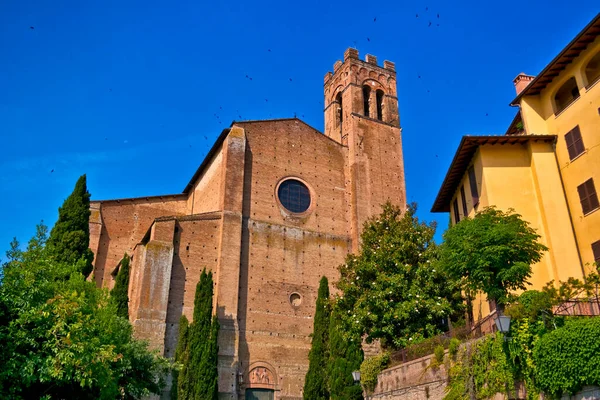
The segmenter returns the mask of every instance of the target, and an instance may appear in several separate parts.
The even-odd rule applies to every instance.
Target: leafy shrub
[[[536,374],[536,380],[540,389],[546,393],[555,396],[559,396],[565,393],[573,394],[586,385],[600,385],[600,339],[600,318],[569,319],[564,326],[543,336],[535,347],[534,352],[534,360],[537,367]]]
[[[449,349],[449,354],[453,357],[455,357],[458,353],[459,348],[461,343],[459,339],[455,338],[452,338],[450,341],[448,349]]]
[[[372,392],[375,388],[377,384],[377,377],[380,372],[385,369],[389,362],[390,358],[389,353],[385,352],[373,357],[365,359],[361,365],[360,369],[361,375],[361,382],[364,387],[368,392]]]
[[[445,350],[443,346],[442,345],[438,345],[434,350],[435,361],[439,364],[440,364],[443,362],[445,354]]]

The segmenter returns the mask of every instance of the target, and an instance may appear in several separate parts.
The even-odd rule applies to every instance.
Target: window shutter
[[[600,240],[593,243],[592,244],[592,248],[594,259],[595,262],[600,263]]]
[[[573,131],[569,131],[566,135],[565,133],[565,139],[569,156],[569,159],[572,160],[575,158],[576,154],[573,137]]]
[[[479,202],[479,197],[475,172],[473,166],[471,166],[468,171],[469,180],[470,182],[470,186],[473,202],[473,206],[475,207]]]
[[[464,187],[464,186],[465,185],[461,186],[461,192],[460,190],[461,195],[463,212],[464,217],[468,217],[468,213],[466,199]]]
[[[579,126],[577,126],[574,128],[565,135],[565,140],[570,160],[572,160],[581,154],[585,151],[585,147],[582,138]]]
[[[600,206],[594,184],[593,178],[589,179],[589,180],[578,186],[577,190],[579,195],[583,213],[584,215],[599,207]]]
[[[455,217],[455,223],[457,223],[461,220],[460,219],[458,204],[458,199],[457,197],[454,201],[453,205]]]

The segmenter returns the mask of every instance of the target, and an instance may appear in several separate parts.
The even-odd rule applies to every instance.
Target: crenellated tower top
[[[396,78],[395,63],[385,60],[382,67],[378,65],[376,56],[367,54],[364,61],[359,58],[358,49],[348,48],[344,54],[344,61],[335,61],[332,72],[326,74],[324,80],[325,112],[325,135],[347,146],[347,131],[350,127],[345,122],[353,116],[360,117],[396,127],[400,127],[396,86]]]

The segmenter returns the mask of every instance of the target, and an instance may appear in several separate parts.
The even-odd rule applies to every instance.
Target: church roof
[[[498,144],[502,145],[509,144],[524,144],[530,141],[539,141],[552,142],[556,139],[556,135],[492,135],[488,136],[463,136],[434,203],[430,212],[449,212],[452,198],[457,189],[479,146],[488,144],[493,145]]]
[[[333,140],[326,136],[316,129],[305,122],[295,117],[293,118],[272,119],[260,120],[232,121],[230,127],[223,130],[196,171],[182,192],[187,195],[193,188],[194,184],[211,161],[215,154],[217,154],[221,147],[230,130],[234,125],[244,127],[244,126],[259,123],[265,124],[274,123],[301,123],[316,133],[321,135],[326,138],[333,141]],[[334,141],[334,143],[340,144],[338,143]]]

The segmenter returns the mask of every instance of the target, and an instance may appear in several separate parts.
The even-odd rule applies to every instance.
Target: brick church
[[[94,275],[98,285],[111,288],[124,252],[133,256],[129,290],[130,318],[137,336],[146,339],[168,357],[172,357],[176,346],[179,320],[183,313],[191,320],[195,288],[204,267],[214,273],[216,310],[221,326],[219,341],[219,392],[222,399],[301,399],[308,359],[319,278],[325,275],[334,283],[347,254],[358,250],[362,224],[370,217],[380,213],[382,204],[388,200],[403,207],[406,201],[401,135],[394,63],[385,60],[381,67],[373,55],[360,60],[356,49],[349,49],[324,78],[325,132],[320,132],[297,118],[235,122],[222,132],[181,194],[97,201],[91,201],[90,246],[95,254]]]

